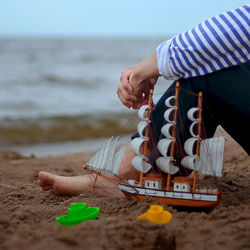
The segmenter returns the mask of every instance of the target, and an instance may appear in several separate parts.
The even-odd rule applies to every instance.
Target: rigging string
[[[209,113],[214,120],[217,121],[215,117],[208,104],[206,103],[205,98],[203,98],[202,103],[203,104],[205,104],[202,106],[205,106],[209,112]],[[198,94],[195,93],[191,91],[181,88],[179,89],[190,94],[191,95],[197,96],[198,98]]]
[[[105,189],[108,190],[112,191],[113,194],[119,194],[120,192],[117,186],[113,186],[113,187],[106,185],[102,184],[101,189],[102,187],[103,192]],[[91,190],[92,193],[93,191],[93,190],[96,186],[96,181],[97,183],[96,176],[95,177],[96,173],[88,172],[87,174],[89,177],[92,183],[92,187],[93,187]],[[100,176],[97,177],[100,178]]]
[[[137,118],[137,113],[135,113],[137,112],[133,113],[130,117],[126,122],[126,123],[121,126],[121,130],[119,134],[118,135],[119,137],[123,137],[126,133],[126,131],[131,130],[135,127],[135,120],[139,120],[135,118]]]

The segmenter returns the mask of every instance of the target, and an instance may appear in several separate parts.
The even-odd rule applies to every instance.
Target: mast
[[[143,148],[143,154],[144,156],[148,157],[148,141],[147,139],[144,143]],[[152,104],[153,88],[151,88],[149,94],[149,98],[148,105],[150,108]],[[143,177],[144,175],[141,171],[140,174],[140,179],[139,183],[141,187],[143,184]],[[149,127],[148,125],[145,129],[145,136],[148,137],[149,135]],[[147,118],[149,119],[151,114],[150,109],[147,113]]]
[[[199,92],[198,99],[198,115],[197,128],[197,132],[198,138],[196,146],[196,154],[199,158],[200,154],[200,150],[201,136],[201,127],[202,111],[202,92]],[[195,193],[196,191],[197,175],[197,170],[194,170],[193,177],[193,187],[192,192]]]
[[[193,185],[192,192],[194,193],[196,192],[197,176],[198,173],[204,175],[220,177],[222,176],[223,158],[225,137],[222,136],[218,137],[203,139],[201,137],[202,127],[201,129],[202,119],[202,94],[201,91],[198,95],[198,100],[197,107],[191,107],[187,113],[187,116],[192,123],[189,128],[189,131],[191,135],[191,138],[187,139],[184,144],[184,151],[186,152],[187,156],[184,157],[181,162],[181,165],[189,169],[193,170]],[[194,130],[195,126],[197,128],[195,132]]]
[[[176,138],[176,123],[177,119],[178,105],[179,88],[180,86],[179,82],[176,83],[175,96],[175,101],[174,106],[176,106],[176,109],[174,110],[173,117],[173,121],[174,123],[172,129],[172,134],[173,138]],[[175,143],[172,142],[171,144],[170,151],[170,157],[172,158],[174,155]],[[170,186],[171,179],[171,175],[172,174],[168,173],[167,178],[167,183],[166,190],[169,190]],[[173,159],[172,161],[171,159],[170,164],[172,164]]]

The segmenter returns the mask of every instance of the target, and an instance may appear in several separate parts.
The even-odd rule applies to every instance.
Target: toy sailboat
[[[210,187],[202,187],[197,185],[200,176],[207,176],[222,177],[222,170],[225,138],[223,136],[205,139],[201,139],[202,119],[202,92],[199,93],[197,107],[192,107],[187,114],[188,119],[192,122],[189,129],[191,137],[184,142],[184,150],[186,154],[181,161],[181,165],[186,168],[193,170],[193,173],[187,177],[176,176],[180,167],[176,164],[175,153],[177,141],[176,129],[178,108],[179,83],[176,83],[175,95],[168,97],[165,102],[166,108],[164,115],[166,123],[161,129],[161,133],[166,137],[159,140],[157,146],[161,155],[156,159],[157,172],[149,161],[150,125],[151,108],[153,90],[151,90],[148,105],[144,105],[139,109],[138,114],[140,121],[137,127],[139,137],[135,138],[131,141],[131,145],[136,154],[131,163],[136,170],[140,172],[140,180],[121,180],[118,184],[118,188],[124,193],[126,197],[133,196],[138,199],[142,199],[149,196],[163,203],[176,206],[205,207],[212,207],[218,205],[220,201],[221,193],[218,188]],[[83,167],[96,173],[96,179],[101,173],[117,175],[122,157],[124,153],[125,146],[122,146],[118,152],[114,152],[119,138],[111,138],[105,144],[96,154],[93,158],[88,161]]]

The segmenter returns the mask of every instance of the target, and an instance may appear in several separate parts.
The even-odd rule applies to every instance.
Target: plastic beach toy
[[[68,210],[68,214],[63,216],[59,217],[56,218],[56,221],[62,225],[69,226],[78,224],[86,220],[92,220],[96,219],[99,215],[100,213],[100,209],[97,207],[87,207],[85,203],[71,203],[70,207]]]
[[[147,212],[139,216],[138,219],[146,219],[150,221],[150,222],[157,223],[169,223],[172,219],[172,214],[169,212],[164,210],[162,206],[158,205],[151,205]]]

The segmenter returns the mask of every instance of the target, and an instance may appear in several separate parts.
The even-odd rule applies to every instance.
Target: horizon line
[[[152,40],[166,40],[176,35],[176,34],[159,35],[139,35],[125,34],[119,35],[109,34],[105,35],[101,34],[97,35],[90,35],[72,34],[68,35],[64,34],[0,34],[0,39],[51,39],[100,39],[118,39],[116,40],[123,39],[138,39],[143,40],[141,39]]]

